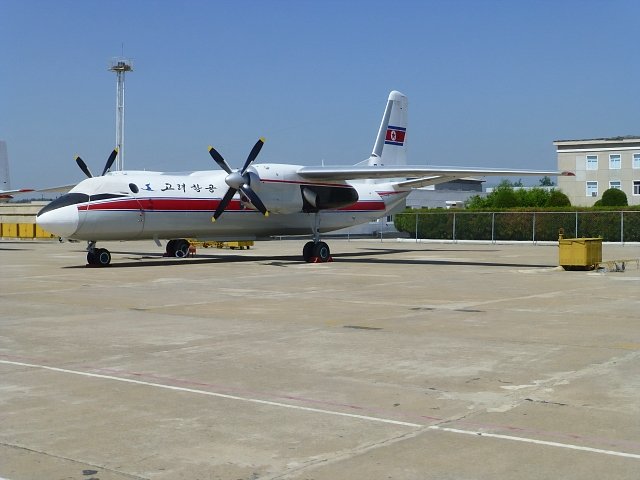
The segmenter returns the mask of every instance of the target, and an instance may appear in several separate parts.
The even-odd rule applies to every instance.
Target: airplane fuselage
[[[189,252],[189,239],[250,240],[289,235],[309,235],[313,238],[303,246],[302,257],[307,262],[326,262],[331,260],[329,245],[320,240],[320,234],[376,220],[400,206],[412,189],[476,175],[554,175],[562,172],[526,170],[444,167],[409,166],[406,161],[407,97],[393,90],[389,95],[372,153],[368,159],[350,167],[308,167],[286,164],[254,164],[264,144],[263,137],[256,142],[241,168],[233,169],[213,146],[208,153],[221,170],[178,173],[135,171],[120,171],[108,173],[118,153],[117,147],[110,155],[100,176],[94,176],[81,158],[76,156],[76,162],[88,179],[79,183],[65,195],[50,203],[39,212],[37,222],[45,230],[62,237],[87,241],[87,263],[93,266],[108,266],[112,256],[106,248],[96,248],[96,241],[112,240],[167,239],[166,256],[185,257]]]
[[[40,212],[37,222],[44,228],[62,237],[88,241],[190,238],[243,240],[285,235],[303,235],[312,234],[316,220],[319,232],[328,232],[368,222],[383,216],[396,206],[408,195],[409,191],[393,189],[390,184],[370,183],[309,181],[296,174],[300,166],[276,164],[258,164],[250,168],[251,187],[269,209],[269,216],[264,216],[239,194],[235,196],[217,221],[212,222],[212,215],[228,188],[223,171],[204,171],[185,173],[173,173],[138,171],[115,172],[82,181],[66,195],[54,201]]]

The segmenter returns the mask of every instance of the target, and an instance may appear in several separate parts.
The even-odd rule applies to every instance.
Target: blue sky
[[[259,162],[350,165],[369,156],[388,93],[396,88],[409,97],[409,164],[556,169],[552,140],[640,134],[640,64],[637,60],[640,3],[636,0],[574,0],[324,1],[74,1],[0,0],[0,139],[7,140],[13,186],[40,186],[72,183],[84,178],[72,158],[79,153],[95,172],[100,170],[115,144],[115,75],[106,69],[111,58],[122,53],[133,59],[135,71],[126,77],[125,168],[180,171],[216,168],[206,150],[213,144],[234,166],[240,166],[258,136],[267,137]]]

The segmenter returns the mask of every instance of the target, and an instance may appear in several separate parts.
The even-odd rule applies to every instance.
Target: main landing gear
[[[330,255],[330,249],[328,245],[324,242],[320,241],[309,241],[304,245],[303,250],[303,259],[308,263],[321,263],[333,261]]]
[[[190,242],[185,239],[175,239],[167,242],[165,257],[186,258],[189,253]]]
[[[314,217],[313,232],[313,240],[306,243],[303,248],[303,258],[306,263],[323,263],[332,261],[329,246],[324,242],[320,241],[320,233],[319,229],[320,221],[320,217],[318,213],[315,213]]]
[[[89,266],[105,267],[109,265],[111,261],[111,256],[110,252],[106,249],[102,248],[95,248],[96,242],[94,241],[89,241],[87,248],[87,262]]]

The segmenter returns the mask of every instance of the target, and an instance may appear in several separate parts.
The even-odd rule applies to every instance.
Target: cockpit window
[[[50,211],[67,206],[77,204],[89,202],[89,195],[81,193],[70,193],[57,198],[59,199],[54,200],[42,209],[39,211],[38,216],[48,211]]]
[[[104,194],[99,194],[91,195],[90,200],[91,201],[107,200],[108,199],[119,198],[126,197],[126,195],[119,194],[115,194],[103,193]]]
[[[69,193],[53,201],[43,208],[38,214],[38,216],[43,213],[67,206],[72,205],[109,199],[126,197],[128,195],[106,193],[102,194],[89,195],[81,193]]]

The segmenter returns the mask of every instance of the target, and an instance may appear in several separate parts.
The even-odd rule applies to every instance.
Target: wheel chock
[[[321,262],[323,261],[319,258],[321,257],[313,256],[309,258],[311,259],[310,260],[309,263],[324,263],[333,262],[333,259],[330,255],[329,258],[325,261],[327,262]]]

